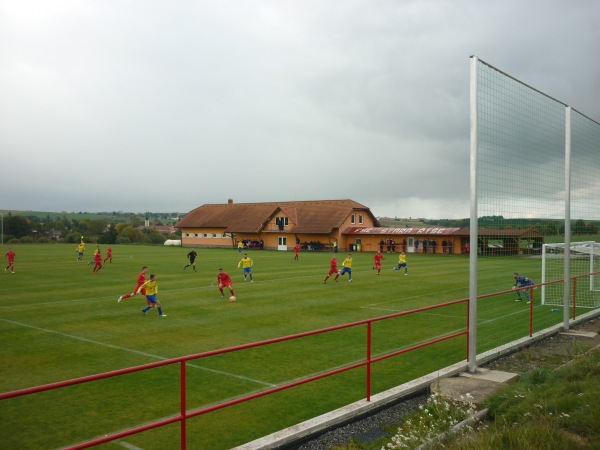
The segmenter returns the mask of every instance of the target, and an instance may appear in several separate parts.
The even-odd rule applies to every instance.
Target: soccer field
[[[302,252],[298,261],[293,261],[293,252],[247,251],[253,262],[254,283],[245,282],[237,265],[242,256],[236,249],[198,249],[197,272],[183,268],[189,248],[113,245],[113,261],[96,274],[92,274],[91,255],[95,246],[89,243],[84,263],[76,262],[75,245],[16,245],[15,275],[2,273],[0,288],[0,331],[2,338],[0,374],[1,392],[5,392],[242,344],[353,322],[467,297],[469,286],[469,258],[452,255],[408,255],[409,276],[393,270],[399,255],[386,253],[381,276],[373,270],[373,253],[354,253],[352,284],[345,277],[323,284],[332,253]],[[1,402],[0,415],[6,448],[55,448],[176,414],[179,403],[178,366],[170,366]],[[193,361],[187,367],[188,408],[199,408],[275,386],[365,358],[365,328],[357,327],[289,342]],[[352,371],[198,417],[187,422],[190,448],[226,449],[361,399],[365,394],[364,367]],[[376,323],[373,330],[373,352],[378,355],[466,328],[466,304]],[[375,364],[373,371],[373,394],[466,358],[466,339],[453,339]],[[488,258],[480,261],[479,293],[487,293],[510,288],[514,269],[539,279],[539,259]],[[502,295],[481,312],[483,347],[496,345],[497,336],[485,343],[486,327],[502,329],[504,341],[523,336],[522,331],[506,325],[528,320],[525,307]],[[167,317],[159,317],[156,310],[141,313],[146,300],[139,296],[117,303],[118,296],[131,292],[143,264],[158,278],[160,302]],[[179,425],[171,425],[126,438],[127,444],[146,449],[178,448]],[[215,282],[219,266],[233,277],[237,302],[222,299]],[[122,448],[119,442],[104,444],[108,448]],[[340,265],[346,254],[337,254]]]

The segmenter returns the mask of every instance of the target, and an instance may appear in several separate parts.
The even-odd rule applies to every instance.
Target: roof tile
[[[177,224],[177,228],[225,228],[225,232],[248,233],[256,233],[262,230],[269,220],[276,216],[279,212],[288,217],[290,224],[289,231],[297,233],[330,233],[334,228],[339,228],[353,211],[362,210],[371,217],[375,224],[379,225],[377,220],[366,206],[351,200],[321,200],[319,201],[304,201],[282,202],[249,203],[205,204],[191,211]]]

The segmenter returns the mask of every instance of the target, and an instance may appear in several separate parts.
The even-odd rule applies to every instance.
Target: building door
[[[407,242],[407,253],[414,253],[415,249],[414,248],[414,237],[408,237]]]
[[[278,239],[278,250],[287,251],[287,237],[285,236],[279,236]]]

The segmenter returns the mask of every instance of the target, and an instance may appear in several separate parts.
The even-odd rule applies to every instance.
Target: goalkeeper
[[[530,278],[520,275],[516,272],[513,275],[515,283],[512,289],[517,291],[517,296],[518,298],[514,301],[522,302],[521,290],[527,299],[527,304],[531,303],[528,287],[534,285],[534,282]]]

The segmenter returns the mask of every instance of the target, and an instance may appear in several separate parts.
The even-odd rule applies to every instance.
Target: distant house
[[[379,223],[368,207],[351,200],[334,200],[246,203],[235,203],[230,198],[226,204],[205,204],[189,212],[176,226],[181,232],[182,245],[188,247],[236,247],[239,241],[247,248],[260,248],[286,250],[293,247],[298,243],[306,250],[325,250],[332,249],[335,241],[340,250],[348,250],[351,244],[342,231],[349,227],[378,227]]]
[[[147,229],[151,229],[155,230],[161,234],[171,234],[176,232],[177,228],[173,226],[169,225],[150,225],[147,221],[146,224],[138,227],[141,230]]]

